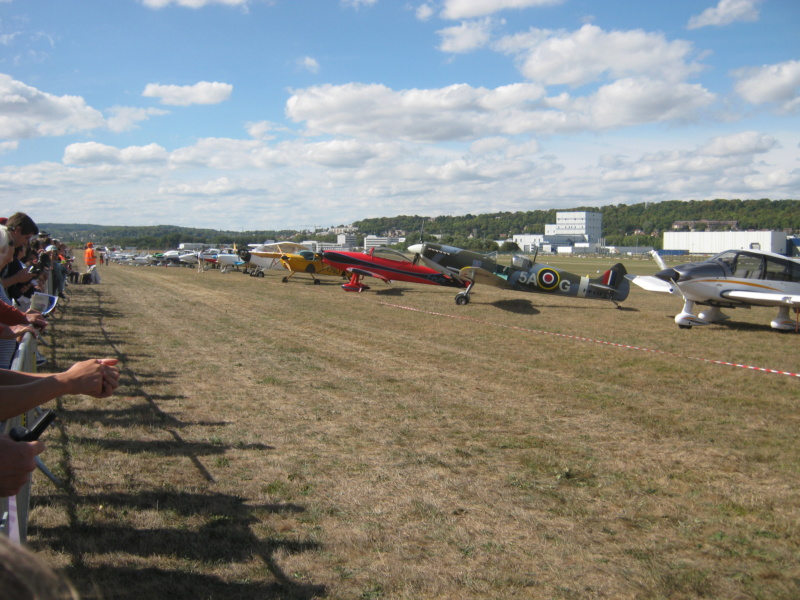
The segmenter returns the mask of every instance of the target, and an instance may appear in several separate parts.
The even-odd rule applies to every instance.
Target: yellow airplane
[[[249,265],[247,271],[251,276],[258,277],[264,277],[264,271],[274,268],[285,268],[281,263],[280,259],[283,255],[310,250],[307,246],[301,244],[290,242],[279,242],[265,244],[252,248],[239,251],[239,257]]]
[[[279,242],[262,245],[254,249],[240,252],[240,257],[254,267],[251,275],[263,277],[264,271],[279,264],[289,271],[290,275],[283,277],[281,281],[286,282],[296,273],[308,273],[316,285],[321,283],[314,275],[338,276],[347,277],[339,270],[331,267],[323,262],[320,255],[313,252],[305,245],[289,242]]]

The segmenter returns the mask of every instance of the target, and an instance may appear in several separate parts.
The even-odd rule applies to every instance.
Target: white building
[[[342,248],[355,248],[357,241],[357,236],[353,234],[347,233],[339,233],[337,236],[337,241],[338,245]]]
[[[538,248],[547,253],[552,252],[572,252],[572,250],[562,250],[562,248],[569,248],[576,247],[575,252],[586,253],[597,252],[602,235],[602,214],[598,212],[556,212],[557,224],[545,224],[545,234],[519,234],[513,236],[513,240],[523,252],[532,253]]]
[[[602,236],[602,214],[599,212],[558,212],[556,215],[556,224],[549,224],[545,225],[545,236],[575,236],[574,242],[597,242]]]
[[[513,235],[512,241],[517,244],[521,251],[527,253],[533,253],[536,249],[541,247],[544,242],[545,236],[540,234],[520,234],[516,235]]]
[[[367,235],[364,240],[364,251],[366,251],[373,247],[386,246],[395,244],[400,243],[401,239],[394,237],[380,237],[372,235]]]
[[[664,232],[663,250],[685,250],[692,254],[716,254],[727,250],[738,249],[757,249],[782,254],[786,254],[787,238],[786,233],[771,231],[758,231],[746,232]]]

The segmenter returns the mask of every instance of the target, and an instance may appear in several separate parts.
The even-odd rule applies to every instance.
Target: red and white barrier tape
[[[636,350],[691,360],[746,369],[759,372],[783,375],[800,378],[800,373],[779,370],[736,363],[724,361],[682,355],[665,351],[629,345],[572,335],[514,326],[492,323],[469,317],[446,314],[383,302],[377,302],[382,305],[395,308],[432,315],[496,326],[508,329],[535,333],[579,341],[595,343],[603,345]]]

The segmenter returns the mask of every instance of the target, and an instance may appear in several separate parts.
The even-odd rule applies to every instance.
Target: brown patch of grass
[[[68,311],[54,323],[53,358],[61,369],[86,356],[120,356],[124,383],[113,400],[67,397],[59,400],[60,425],[48,434],[46,460],[68,484],[62,491],[37,478],[30,534],[34,548],[68,573],[85,597],[264,598],[598,598],[797,597],[798,380],[694,360],[698,357],[796,371],[797,337],[769,331],[770,310],[732,311],[738,325],[679,331],[670,317],[681,308],[674,300],[634,289],[622,312],[610,304],[478,288],[470,306],[455,307],[452,290],[423,286],[378,284],[364,294],[344,294],[334,278],[317,287],[300,279],[282,285],[278,272],[261,279],[184,269],[105,267],[101,286],[71,286]],[[578,261],[571,270],[592,274],[605,265]],[[659,350],[648,353],[595,340]]]

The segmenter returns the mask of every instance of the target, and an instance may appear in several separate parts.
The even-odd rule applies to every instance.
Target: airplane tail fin
[[[617,263],[608,270],[600,277],[591,282],[596,287],[602,287],[610,292],[610,299],[618,302],[626,299],[630,290],[630,281],[625,277],[627,271],[622,263]]]

